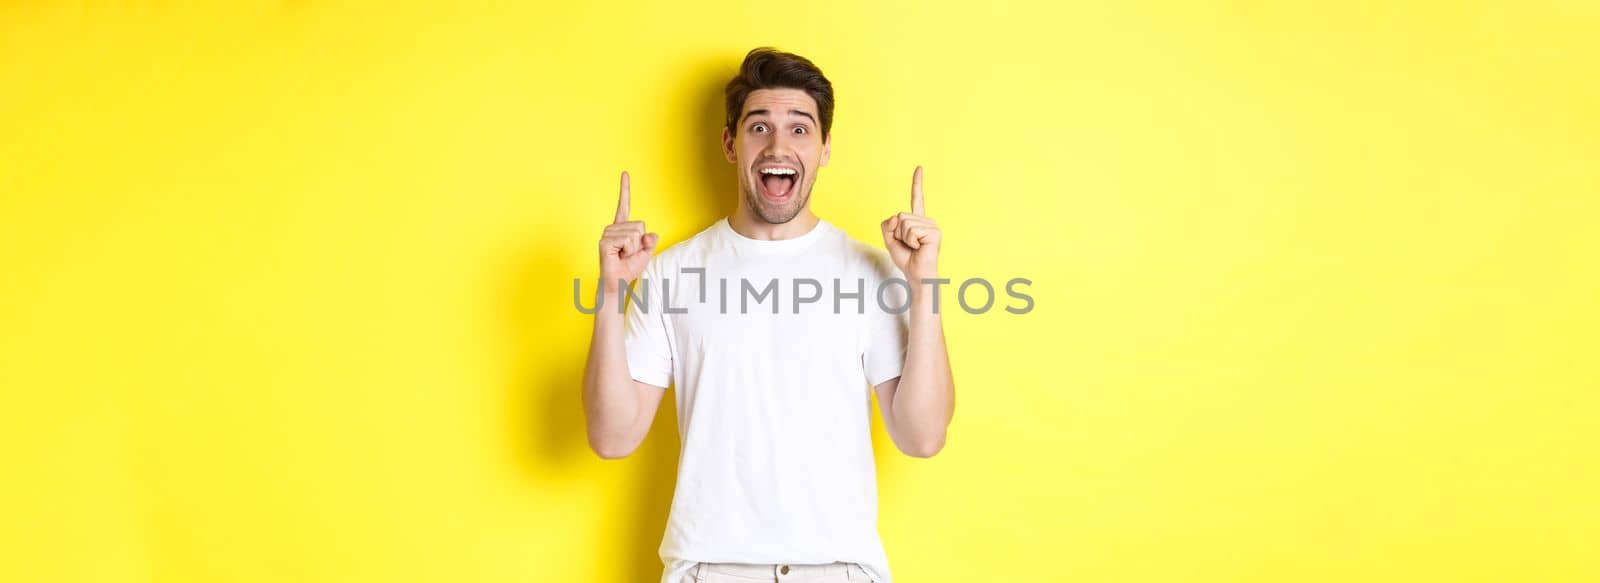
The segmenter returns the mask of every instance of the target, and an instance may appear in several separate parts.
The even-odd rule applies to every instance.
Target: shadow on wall
[[[587,446],[582,397],[582,381],[592,320],[572,308],[570,281],[574,276],[589,282],[584,291],[591,294],[596,260],[572,249],[573,241],[531,239],[522,258],[509,267],[510,279],[500,290],[507,313],[503,319],[517,360],[506,365],[516,372],[507,393],[509,437],[519,470],[535,482],[576,480],[594,464],[620,464],[629,468],[624,482],[615,488],[622,496],[611,503],[619,511],[594,516],[611,524],[598,525],[603,538],[592,543],[604,562],[589,572],[619,572],[619,582],[657,582],[664,568],[657,552],[665,529],[675,483],[679,442],[674,389],[665,394],[648,436],[635,453],[621,460],[601,460]],[[723,87],[736,70],[737,58],[717,57],[686,68],[685,83],[679,90],[687,93],[696,110],[686,113],[680,135],[684,146],[699,153],[688,191],[705,194],[688,201],[693,208],[677,210],[695,225],[707,225],[732,211],[734,200],[729,191],[733,178],[719,146],[723,115]],[[539,339],[552,333],[571,338],[576,349],[557,355],[540,352],[537,347],[562,344]],[[593,217],[595,241],[608,218],[604,216]],[[593,182],[614,185],[614,176]],[[592,255],[593,241],[584,241],[584,248]],[[676,241],[662,240],[663,247]]]

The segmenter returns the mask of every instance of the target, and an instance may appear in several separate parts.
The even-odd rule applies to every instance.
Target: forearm
[[[624,343],[625,333],[623,315],[615,308],[623,302],[620,291],[614,283],[604,288],[601,307],[594,315],[594,325],[584,377],[583,399],[588,439],[592,448],[604,455],[607,451],[626,450],[632,447],[630,434],[638,415],[639,402],[628,368]]]
[[[900,381],[894,395],[892,413],[904,439],[924,450],[937,450],[943,445],[947,428],[953,415],[954,397],[953,380],[942,325],[942,317],[932,283],[913,285],[912,303],[909,312],[909,328],[907,350]]]

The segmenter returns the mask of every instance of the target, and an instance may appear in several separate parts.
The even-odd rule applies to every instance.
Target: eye
[[[762,123],[759,123],[752,125],[751,129],[753,132],[764,133],[767,129],[766,124]]]
[[[801,135],[808,133],[807,127],[802,126],[798,126],[794,129],[794,133]]]

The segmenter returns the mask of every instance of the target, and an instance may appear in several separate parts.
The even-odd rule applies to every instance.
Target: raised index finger
[[[924,214],[924,202],[922,189],[923,173],[922,167],[919,164],[914,171],[913,180],[911,201],[912,213],[919,216]]]
[[[630,180],[628,172],[624,171],[621,175],[621,181],[620,192],[614,221],[614,225],[626,222],[628,219],[630,203]]]

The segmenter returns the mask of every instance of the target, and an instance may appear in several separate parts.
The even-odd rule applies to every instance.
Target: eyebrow
[[[771,111],[764,109],[756,109],[750,111],[745,114],[745,119],[758,115],[770,115]],[[797,114],[805,117],[811,120],[814,125],[817,119],[808,112],[802,110],[792,109],[788,111],[792,114]]]

